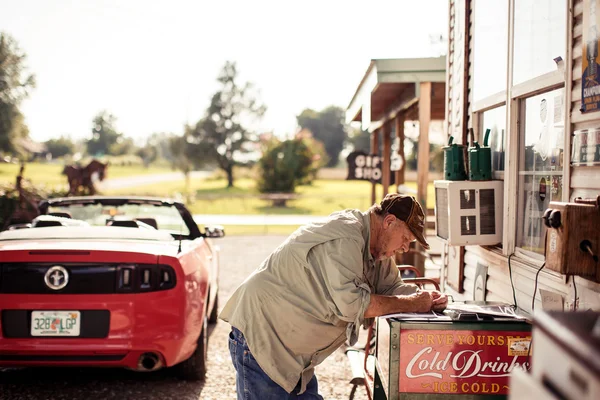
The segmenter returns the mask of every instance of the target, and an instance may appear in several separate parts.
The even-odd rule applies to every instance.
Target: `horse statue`
[[[97,176],[98,181],[103,181],[106,176],[106,170],[108,163],[103,163],[95,159],[93,159],[87,166],[83,167],[76,165],[69,165],[64,167],[62,174],[67,176],[69,187],[69,191],[67,195],[74,195],[84,193],[92,195],[96,194],[96,189],[94,186],[94,181]]]

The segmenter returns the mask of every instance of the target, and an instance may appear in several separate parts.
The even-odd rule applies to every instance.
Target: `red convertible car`
[[[40,203],[41,215],[28,224],[11,227],[0,234],[0,367],[37,366],[91,366],[124,367],[141,371],[150,371],[173,366],[182,378],[190,380],[204,379],[206,371],[207,347],[207,324],[217,320],[219,249],[211,243],[211,239],[225,235],[220,227],[207,227],[201,232],[186,207],[180,202],[151,198],[124,198],[95,196],[52,199]]]

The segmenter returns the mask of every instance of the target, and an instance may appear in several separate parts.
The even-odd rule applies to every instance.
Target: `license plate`
[[[79,311],[32,311],[31,322],[31,336],[80,336],[80,322],[81,320]]]

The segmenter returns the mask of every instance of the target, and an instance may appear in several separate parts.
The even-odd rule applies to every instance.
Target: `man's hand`
[[[412,297],[411,302],[414,309],[412,312],[428,312],[432,309],[433,301],[433,297],[431,293],[427,291],[420,291],[410,296]]]
[[[439,292],[440,291],[434,290],[430,292],[433,300],[431,309],[434,311],[442,311],[447,307],[448,299],[447,295]]]

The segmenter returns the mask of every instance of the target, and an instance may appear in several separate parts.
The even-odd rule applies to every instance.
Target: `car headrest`
[[[158,229],[158,227],[157,222],[155,218],[147,218],[143,217],[145,218],[136,218],[135,220],[146,224],[151,226],[156,229]]]
[[[36,227],[46,227],[59,226],[63,226],[63,225],[60,221],[52,220],[38,220],[31,226]]]
[[[138,228],[139,226],[136,221],[132,220],[108,220],[106,225],[108,226],[127,227]]]
[[[50,212],[52,213],[48,213],[48,215],[53,216],[65,218],[67,218],[71,219],[72,217],[70,213],[66,212]]]

